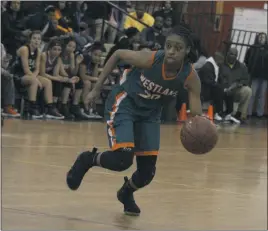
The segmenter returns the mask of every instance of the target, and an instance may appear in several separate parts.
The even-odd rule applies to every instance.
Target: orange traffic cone
[[[209,119],[213,122],[214,113],[213,110],[213,106],[211,105],[209,105],[207,115]]]
[[[187,120],[187,116],[186,103],[183,103],[181,109],[179,113],[178,120],[179,122],[183,122]]]

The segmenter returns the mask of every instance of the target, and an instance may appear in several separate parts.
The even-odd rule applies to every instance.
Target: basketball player
[[[157,158],[160,141],[160,118],[162,105],[167,103],[173,98],[177,96],[183,88],[188,89],[189,95],[190,110],[193,115],[202,115],[200,95],[201,87],[199,77],[188,60],[188,56],[192,43],[190,32],[182,26],[178,26],[173,29],[166,40],[165,49],[154,52],[148,51],[139,51],[119,50],[114,53],[106,64],[93,91],[88,96],[88,100],[92,101],[98,96],[102,85],[118,62],[122,60],[127,63],[133,66],[133,68],[124,72],[119,85],[114,87],[110,95],[107,100],[105,108],[108,128],[108,134],[111,150],[100,152],[95,148],[91,151],[86,151],[80,154],[72,167],[67,174],[67,183],[70,189],[74,190],[78,189],[84,176],[89,169],[96,166],[119,172],[128,169],[133,163],[134,156],[136,155],[137,169],[129,180],[126,176],[123,186],[117,193],[117,198],[124,206],[124,212],[129,215],[140,215],[140,209],[134,199],[133,193],[147,185],[152,181],[155,175]]]

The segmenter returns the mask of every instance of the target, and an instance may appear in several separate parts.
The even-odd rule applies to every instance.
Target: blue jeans
[[[248,115],[252,116],[252,112],[254,104],[256,97],[258,97],[257,102],[257,109],[256,107],[257,116],[263,116],[264,112],[265,101],[266,97],[267,83],[268,81],[264,79],[259,79],[255,78],[257,79],[253,79],[251,89],[252,87],[252,96],[250,100],[248,111]]]

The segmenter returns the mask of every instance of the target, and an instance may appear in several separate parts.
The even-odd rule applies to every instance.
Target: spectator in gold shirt
[[[143,2],[139,2],[138,4],[137,2],[136,11],[131,13],[130,14],[130,15],[142,22],[149,26],[147,27],[151,27],[154,25],[154,21],[155,21],[153,17],[149,14],[145,12],[144,11],[144,4],[141,3]],[[124,25],[124,29],[128,29],[128,28],[132,27],[136,28],[141,32],[146,26],[142,24],[136,20],[128,16],[127,15]]]

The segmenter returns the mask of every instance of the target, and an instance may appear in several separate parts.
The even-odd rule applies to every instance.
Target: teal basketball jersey
[[[151,68],[147,69],[141,69],[135,67],[131,69],[125,70],[120,80],[120,84],[129,97],[131,97],[135,104],[139,109],[143,108],[147,110],[161,108],[168,98],[173,97],[177,97],[180,91],[184,90],[185,80],[195,71],[190,63],[185,63],[178,74],[174,77],[168,77],[165,75],[164,56],[164,52],[165,51],[161,50],[154,53],[152,59],[152,64]]]

